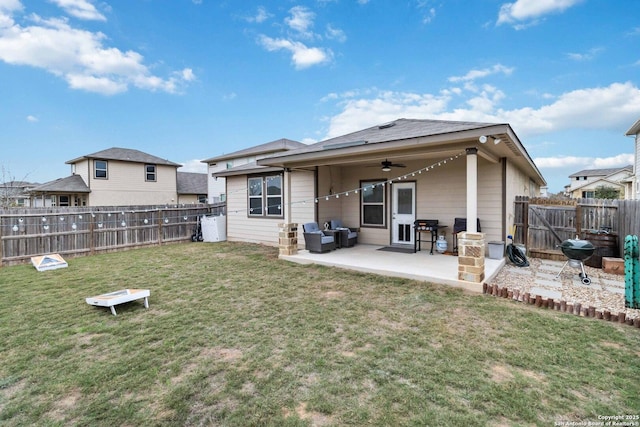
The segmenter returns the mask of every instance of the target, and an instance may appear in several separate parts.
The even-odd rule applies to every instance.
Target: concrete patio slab
[[[428,282],[448,285],[461,288],[475,292],[482,292],[482,283],[476,283],[458,280],[458,257],[453,255],[436,253],[432,255],[425,250],[414,253],[403,253],[380,251],[381,245],[358,244],[349,248],[344,248],[321,254],[311,253],[305,250],[300,250],[296,255],[280,255],[280,259],[303,264],[317,264],[394,277],[399,277]],[[505,258],[497,259],[485,258],[485,282],[491,281],[505,264]]]

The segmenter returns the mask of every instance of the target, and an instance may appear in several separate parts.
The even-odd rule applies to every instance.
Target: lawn
[[[69,268],[38,273],[30,264],[0,268],[0,420],[3,426],[34,425],[136,426],[140,425],[305,426],[417,426],[552,425],[566,421],[601,421],[600,416],[640,415],[640,330],[629,326],[540,309],[508,300],[466,293],[444,286],[279,261],[276,248],[226,242],[177,244],[68,260]],[[123,288],[150,288],[149,310],[139,301],[118,306],[116,317],[107,309],[87,305],[84,298]]]

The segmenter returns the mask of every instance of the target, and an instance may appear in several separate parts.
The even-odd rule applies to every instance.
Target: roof
[[[149,164],[165,165],[179,167],[183,165],[181,165],[138,150],[114,147],[94,153],[85,155],[65,162],[67,164],[72,164],[87,159],[112,160]]]
[[[459,121],[426,120],[416,119],[401,119],[378,125],[344,135],[328,139],[309,146],[306,150],[299,150],[307,152],[317,151],[334,148],[341,148],[352,143],[372,144],[377,143],[411,139],[420,137],[454,133],[468,130],[485,128],[495,126],[495,123],[466,122]]]
[[[400,161],[409,158],[415,158],[416,153],[426,156],[432,153],[447,153],[463,151],[471,146],[481,148],[477,154],[488,157],[492,162],[504,157],[510,158],[540,185],[546,185],[546,181],[511,127],[508,123],[494,123],[413,119],[401,119],[374,126],[358,131],[325,140],[309,146],[276,154],[267,158],[257,160],[257,165],[285,168],[302,168],[320,165],[336,165],[361,164],[368,160],[379,160],[393,156]],[[493,144],[480,142],[479,136],[489,136],[493,138]]]
[[[32,189],[33,192],[53,192],[80,193],[90,193],[91,191],[80,175],[71,175],[71,176],[47,182]]]
[[[640,134],[640,119],[638,119],[625,134],[625,136],[631,136]]]
[[[215,177],[223,177],[232,176],[245,175],[249,173],[264,173],[278,171],[283,169],[279,167],[275,167],[261,166],[254,162],[249,163],[238,166],[218,172],[211,174]]]
[[[573,178],[579,176],[592,177],[596,177],[600,176],[603,177],[607,176],[623,171],[633,172],[633,165],[627,165],[627,166],[615,168],[591,169],[587,169],[577,172],[573,174],[569,175],[569,178]]]
[[[222,155],[203,160],[200,162],[207,163],[214,163],[226,160],[247,157],[261,155],[268,155],[274,153],[302,148],[308,145],[296,141],[284,138],[282,138],[277,140],[266,143],[245,149]]]
[[[205,173],[177,172],[177,194],[207,194],[208,190],[207,178],[207,174]]]

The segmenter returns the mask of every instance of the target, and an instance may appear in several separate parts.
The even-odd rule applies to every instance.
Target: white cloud
[[[289,11],[292,16],[285,18],[285,23],[292,29],[297,32],[301,35],[305,37],[310,37],[314,34],[310,30],[313,26],[313,19],[315,18],[315,14],[304,6],[295,6]]]
[[[300,42],[284,39],[274,39],[263,35],[259,37],[259,43],[269,51],[288,50],[292,55],[292,61],[296,69],[302,69],[328,62],[332,59],[332,50],[314,47],[308,47]]]
[[[518,29],[530,24],[535,24],[536,20],[548,14],[561,12],[583,1],[584,0],[518,0],[513,3],[505,3],[500,8],[497,23],[499,25],[504,23],[516,25]]]
[[[267,9],[263,6],[259,6],[255,14],[244,19],[248,22],[257,23],[261,23],[269,19],[272,15],[268,13]]]
[[[36,116],[30,115],[29,115],[26,117],[27,121],[34,123],[39,121],[39,120]]]
[[[177,170],[180,172],[186,172],[203,173],[207,173],[207,164],[201,162],[201,159],[192,159],[179,163],[184,165]]]
[[[346,35],[343,30],[336,28],[334,28],[331,24],[327,25],[325,34],[328,39],[331,39],[336,40],[339,42],[344,43],[347,39]]]
[[[86,0],[48,0],[51,2],[56,4],[63,9],[69,14],[79,19],[88,20],[106,21],[106,17],[98,11],[92,3]]]
[[[28,16],[34,25],[24,26],[15,23],[11,15],[1,13],[3,11],[17,12],[16,3],[9,0],[0,0],[0,39],[0,60],[13,65],[30,66],[43,69],[64,79],[71,88],[109,95],[125,92],[131,86],[153,91],[158,90],[177,94],[184,83],[195,79],[193,72],[187,68],[166,79],[153,75],[144,63],[142,55],[134,51],[122,51],[115,47],[108,47],[103,44],[107,37],[102,33],[73,28],[66,19],[58,18],[45,19],[35,15]]]
[[[373,125],[401,118],[411,118],[471,121],[495,123],[510,123],[520,137],[537,135],[570,129],[620,129],[635,121],[640,110],[640,88],[631,83],[616,83],[603,87],[587,88],[571,91],[551,99],[549,103],[536,108],[528,107],[505,109],[499,106],[506,95],[499,89],[490,85],[483,85],[479,90],[475,88],[462,90],[443,89],[439,94],[423,94],[374,90],[369,94],[357,92],[341,94],[332,93],[324,97],[323,101],[336,101],[341,111],[330,118],[326,138],[344,134]]]
[[[577,61],[588,61],[593,59],[604,49],[600,48],[593,48],[584,53],[568,53],[567,56],[571,59]]]
[[[572,167],[586,169],[597,169],[621,167],[634,163],[634,154],[619,154],[619,155],[608,157],[584,157],[572,156],[550,157],[541,157],[533,159],[536,165],[541,168],[561,168]]]
[[[448,78],[448,81],[453,82],[463,82],[474,81],[478,79],[486,77],[490,75],[500,73],[506,75],[511,75],[515,68],[505,66],[501,64],[496,64],[488,68],[471,70],[463,76],[453,76]]]

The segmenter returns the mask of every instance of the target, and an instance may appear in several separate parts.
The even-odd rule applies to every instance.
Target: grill
[[[591,283],[591,279],[587,275],[584,266],[583,261],[592,256],[596,248],[592,243],[586,240],[574,239],[568,239],[561,243],[560,248],[563,253],[568,259],[556,277],[557,279],[567,265],[572,267],[581,269],[579,276],[584,285],[588,285]]]

